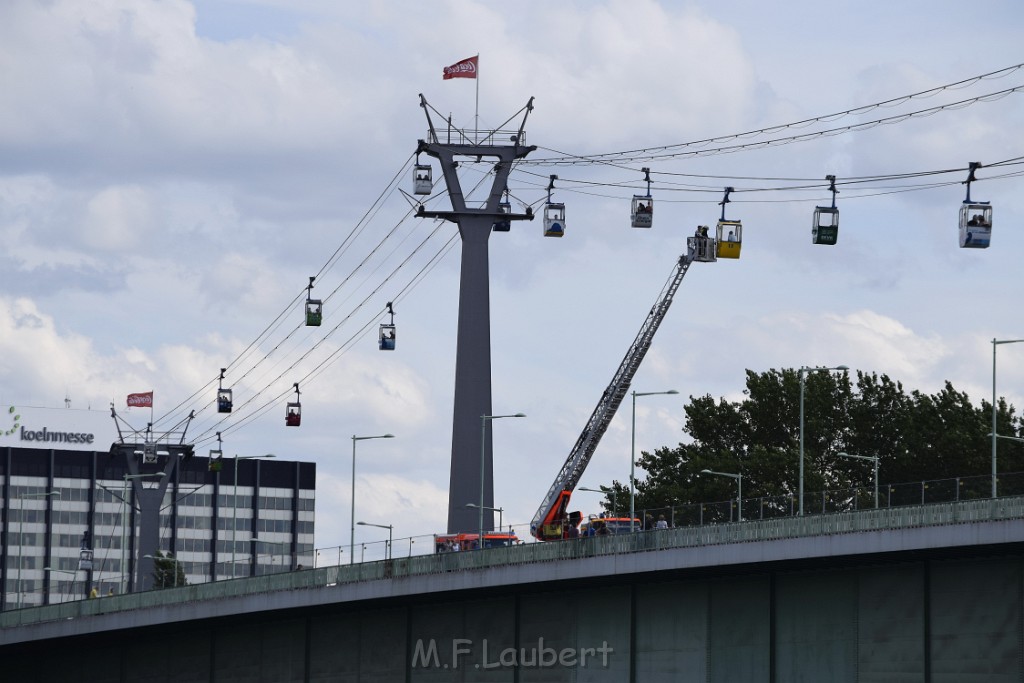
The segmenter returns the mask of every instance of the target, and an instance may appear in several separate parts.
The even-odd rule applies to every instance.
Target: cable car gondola
[[[839,222],[839,212],[835,200],[837,192],[835,185],[835,175],[829,175],[825,177],[830,183],[830,190],[833,194],[831,207],[817,206],[814,213],[812,228],[812,244],[834,245],[837,243]]]
[[[634,228],[651,228],[653,221],[653,200],[650,190],[651,181],[649,168],[645,167],[641,169],[645,174],[645,180],[647,184],[647,191],[646,195],[634,195],[632,200],[631,225]]]
[[[223,388],[222,384],[226,370],[226,368],[222,368],[218,382],[219,383],[217,395],[217,407],[218,413],[231,413],[233,407],[232,390],[229,388]]]
[[[294,384],[295,392],[295,401],[287,403],[285,421],[286,426],[297,427],[301,425],[301,407],[299,386],[297,382]]]
[[[975,170],[981,167],[980,162],[971,162],[969,168],[969,175],[965,183],[967,188],[965,201],[961,205],[959,216],[959,236],[961,248],[986,248],[990,247],[992,224],[992,207],[989,201],[972,201],[970,194],[970,185],[975,179]]]
[[[307,290],[307,298],[305,304],[305,314],[306,326],[321,326],[322,320],[322,301],[319,299],[311,299],[311,292],[315,276],[310,276],[310,281]]]
[[[548,190],[547,202],[545,206],[544,217],[544,237],[563,237],[565,226],[565,207],[563,203],[553,203],[551,200],[551,192],[554,187],[554,182],[557,178],[557,175],[551,175]]]
[[[413,171],[413,184],[414,194],[419,195],[430,195],[433,187],[432,178],[432,167],[428,164],[415,163]]]
[[[503,199],[498,203],[498,212],[507,216],[512,213],[511,204],[508,198],[508,189],[505,187]],[[499,218],[493,225],[493,231],[507,232],[510,231],[511,220],[507,218]]]
[[[379,349],[383,351],[391,351],[395,350],[396,338],[396,328],[394,322],[394,314],[392,302],[387,302],[387,309],[390,316],[390,323],[381,323],[379,331]]]
[[[729,258],[736,259],[740,258],[742,238],[742,225],[740,220],[730,220],[725,218],[725,206],[729,201],[729,194],[735,189],[731,187],[726,187],[723,201],[719,203],[722,207],[722,213],[716,227],[716,257],[721,258]]]

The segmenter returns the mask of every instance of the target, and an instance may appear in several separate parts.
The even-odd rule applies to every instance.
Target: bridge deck
[[[422,556],[306,570],[30,608],[0,614],[0,645],[233,615],[497,587],[659,572],[687,571],[727,566],[1024,543],[1024,497],[1002,498],[683,528],[557,542],[524,544],[513,547]]]

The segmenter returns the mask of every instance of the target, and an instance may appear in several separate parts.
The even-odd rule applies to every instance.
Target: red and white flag
[[[478,62],[479,56],[475,56],[463,60],[443,69],[443,79],[446,80],[454,78],[477,78]]]
[[[154,392],[152,391],[142,393],[132,393],[127,396],[127,407],[153,407],[153,400]]]

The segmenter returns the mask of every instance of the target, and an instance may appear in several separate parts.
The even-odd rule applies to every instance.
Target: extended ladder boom
[[[674,272],[667,282],[643,324],[639,332],[597,405],[561,470],[553,483],[531,523],[531,533],[539,540],[563,539],[564,529],[562,524],[571,493],[581,478],[602,437],[629,389],[633,378],[652,342],[655,334],[666,314],[681,283],[696,255],[700,238],[690,237],[687,241],[687,253],[679,257]]]

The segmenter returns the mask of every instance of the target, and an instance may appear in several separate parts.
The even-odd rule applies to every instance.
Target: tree
[[[169,553],[165,555],[158,550],[154,556],[154,568],[153,572],[154,584],[155,589],[169,588],[174,587],[188,585],[188,583],[181,563]]]
[[[819,496],[812,501],[805,497],[805,508],[816,509],[868,504],[866,494],[874,480],[870,462],[838,456],[842,452],[865,456],[878,456],[880,485],[947,479],[941,486],[957,487],[955,477],[977,477],[976,486],[988,492],[991,457],[991,404],[984,401],[976,408],[965,393],[957,391],[949,381],[937,394],[906,393],[902,385],[887,376],[857,371],[855,385],[847,372],[810,372],[804,376],[804,491]],[[685,407],[685,431],[693,441],[642,453],[636,463],[647,475],[637,482],[636,505],[639,511],[711,501],[729,500],[737,495],[734,480],[700,474],[706,469],[743,475],[744,499],[765,498],[768,512],[787,513],[799,489],[800,379],[797,369],[770,370],[761,374],[746,370],[745,398],[737,403],[706,396],[692,397]],[[1002,440],[999,446],[1000,473],[1024,470],[1024,444]],[[997,434],[1011,436],[1024,432],[1012,406],[1000,399],[997,406]],[[621,501],[630,494],[628,486],[616,481],[611,484]],[[915,494],[920,500],[921,486],[916,484]],[[1024,475],[1020,477],[1019,489],[1024,490]],[[604,508],[611,509],[611,493]],[[831,497],[820,496],[822,491],[831,491]],[[863,499],[854,501],[858,488]]]

